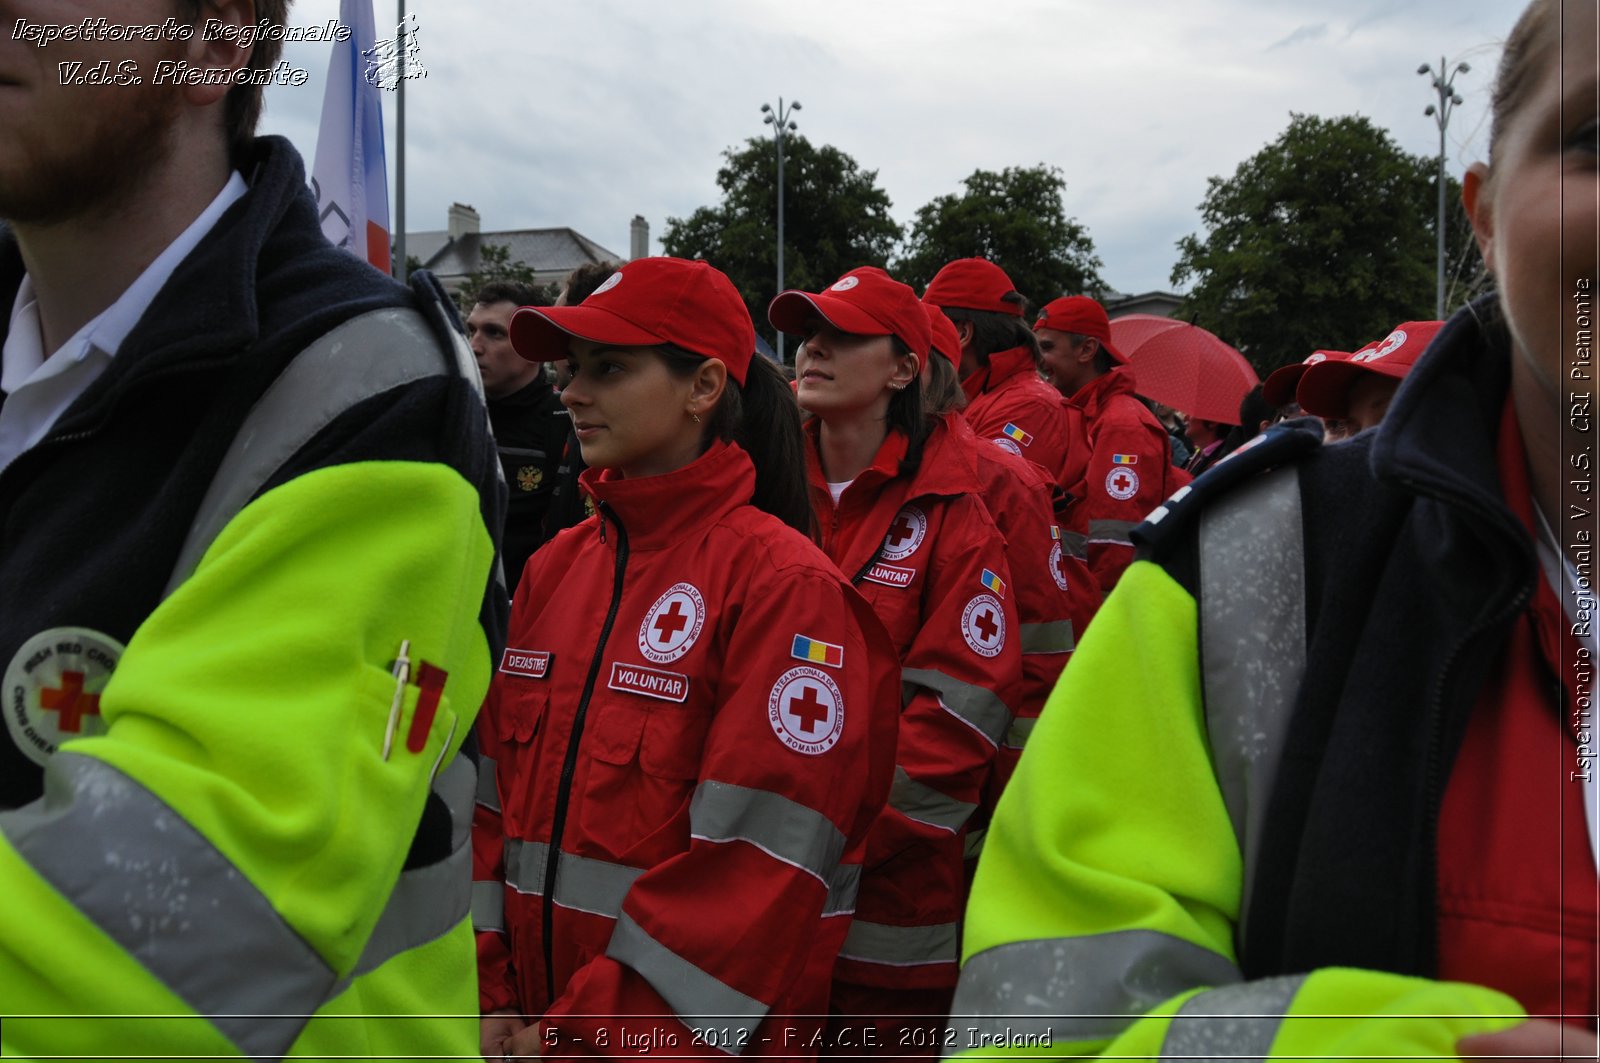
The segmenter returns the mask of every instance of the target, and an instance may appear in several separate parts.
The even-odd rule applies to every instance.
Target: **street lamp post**
[[[1432,85],[1438,96],[1438,103],[1428,105],[1424,113],[1435,118],[1440,133],[1438,187],[1437,246],[1436,273],[1436,319],[1443,319],[1445,310],[1446,201],[1446,130],[1453,109],[1463,101],[1454,91],[1453,84],[1456,74],[1470,72],[1470,66],[1465,62],[1458,63],[1453,71],[1447,73],[1447,60],[1442,56],[1437,71],[1424,62],[1417,70],[1418,75],[1432,75]]]
[[[786,109],[783,100],[780,96],[776,110],[764,103],[760,110],[765,114],[764,123],[773,127],[777,157],[777,245],[776,264],[777,292],[784,291],[784,201],[783,146],[786,133],[797,129],[796,123],[790,119],[791,113],[803,109],[799,101],[792,101]],[[784,360],[784,336],[779,330],[775,334],[776,344],[775,348],[780,365]]]

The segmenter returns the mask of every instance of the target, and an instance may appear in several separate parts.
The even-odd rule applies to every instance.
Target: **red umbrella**
[[[1238,425],[1240,401],[1260,380],[1249,362],[1236,350],[1205,329],[1180,320],[1144,314],[1129,314],[1110,321],[1112,344],[1130,359],[1140,394],[1185,413],[1210,421]]]

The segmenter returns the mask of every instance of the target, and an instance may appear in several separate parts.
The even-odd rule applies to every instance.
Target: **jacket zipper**
[[[605,525],[608,518],[616,525],[617,540],[612,597],[575,714],[565,754],[557,792],[543,886],[542,924],[547,993],[552,1001],[557,996],[554,978],[553,945],[554,896],[566,816],[587,710],[604,657],[605,648],[619,610],[629,549],[626,530],[606,503],[600,502],[598,506],[601,540],[605,540]]]

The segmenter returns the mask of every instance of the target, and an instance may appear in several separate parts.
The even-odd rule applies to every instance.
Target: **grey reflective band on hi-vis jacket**
[[[1281,756],[1290,716],[1306,664],[1305,559],[1298,471],[1289,465],[1249,480],[1201,512],[1199,530],[1199,648],[1206,723],[1216,777],[1240,847],[1243,863],[1243,886],[1237,942],[1242,950],[1265,817]]]
[[[987,949],[967,959],[950,1012],[965,1025],[995,1036],[1047,1034],[1056,1042],[1093,1042],[1111,1039],[1153,1007],[1196,986],[1236,984],[1243,977],[1235,965],[1216,953],[1172,935],[1146,930],[1129,930],[1097,935],[1019,941]]]
[[[404,308],[383,308],[352,318],[328,332],[297,354],[246,416],[202,501],[168,583],[163,599],[190,577],[218,534],[294,454],[337,418],[361,402],[409,382],[460,370],[455,362],[446,364],[440,353],[439,342],[420,313]],[[353,355],[347,348],[364,352],[364,356]]]
[[[355,979],[398,955],[444,936],[466,917],[470,898],[471,763],[462,756],[434,782],[452,813],[452,852],[446,860],[402,874],[356,967],[343,980],[283,918],[250,879],[178,813],[136,780],[96,758],[62,751],[46,771],[46,794],[40,801],[0,815],[0,833],[37,874],[201,1016],[207,1017],[243,1054],[261,1059],[285,1056],[311,1016]],[[230,953],[251,958],[248,964],[212,963],[218,940],[230,941]]]
[[[1307,975],[1297,975],[1251,981],[1202,992],[1187,1000],[1171,1018],[1161,1049],[1160,1063],[1224,1058],[1235,1063],[1265,1063],[1285,1017]]]

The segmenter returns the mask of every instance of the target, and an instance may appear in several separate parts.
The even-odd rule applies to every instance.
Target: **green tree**
[[[784,139],[784,262],[786,287],[817,291],[844,272],[863,265],[883,266],[903,231],[890,215],[891,200],[877,184],[877,171],[863,170],[851,156],[832,146],[813,147],[802,135],[790,134]],[[662,237],[664,254],[686,258],[702,258],[727,274],[744,296],[758,331],[775,341],[765,311],[776,292],[776,153],[771,140],[751,138],[741,147],[727,149],[716,179],[723,198],[718,205],[698,208],[687,218],[668,217]]]
[[[555,284],[541,286],[537,283],[535,270],[522,261],[511,261],[509,245],[484,242],[479,246],[479,268],[466,274],[456,292],[456,301],[463,315],[470,313],[475,295],[484,286],[492,282],[508,282],[529,285],[540,291],[551,302],[559,294],[560,286]]]
[[[1195,280],[1182,314],[1234,344],[1262,374],[1321,349],[1351,350],[1382,337],[1399,322],[1434,318],[1438,160],[1407,154],[1385,132],[1360,115],[1329,119],[1291,113],[1290,125],[1279,138],[1242,163],[1231,178],[1211,177],[1201,211],[1206,234],[1182,237],[1172,283]],[[1448,181],[1447,261],[1456,280],[1447,313],[1466,299],[1478,259],[1459,200],[1459,183]]]
[[[1066,215],[1064,200],[1066,182],[1059,169],[1041,164],[1031,167],[1010,167],[998,173],[979,169],[963,180],[964,192],[937,197],[919,210],[903,255],[896,263],[895,274],[920,290],[945,263],[960,257],[984,257],[1001,266],[1022,294],[1040,304],[1065,294],[1101,294],[1106,287],[1098,272],[1102,264],[1084,227]]]

